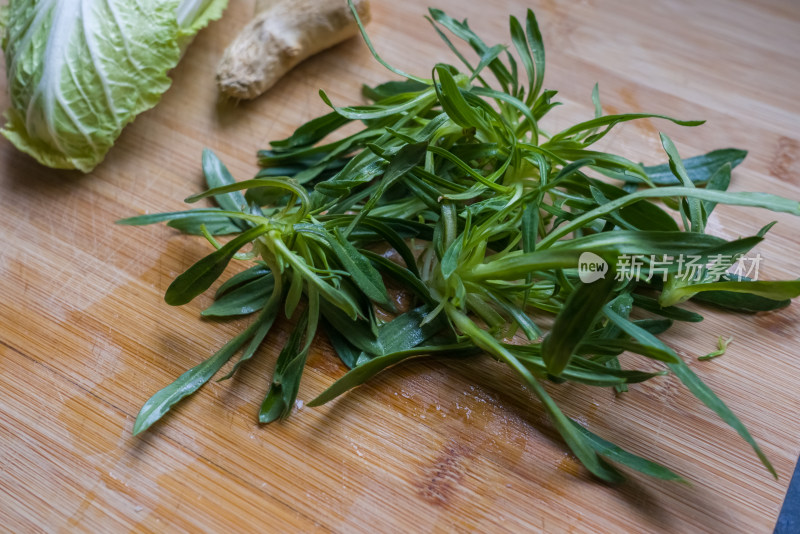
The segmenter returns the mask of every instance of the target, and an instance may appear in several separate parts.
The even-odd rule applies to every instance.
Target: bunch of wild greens
[[[551,135],[539,128],[540,119],[555,106],[555,91],[542,90],[544,51],[537,21],[530,10],[523,25],[511,16],[511,37],[518,59],[504,46],[488,46],[463,23],[432,9],[430,22],[466,67],[465,73],[448,64],[436,64],[428,80],[389,68],[406,79],[363,90],[372,105],[333,108],[259,154],[263,168],[254,179],[236,182],[212,152],[204,152],[203,167],[210,190],[187,200],[213,197],[219,207],[135,217],[121,221],[126,224],[165,222],[189,234],[203,234],[217,250],[181,274],[165,293],[168,304],[184,304],[212,286],[232,258],[254,259],[255,265],[223,282],[205,316],[257,315],[249,327],[208,359],[147,400],[136,421],[134,433],[144,431],[181,399],[198,389],[241,349],[242,355],[225,379],[254,355],[279,313],[296,320],[296,326],[278,358],[271,385],[258,416],[262,423],[288,416],[294,404],[308,351],[319,326],[324,328],[341,360],[352,369],[308,405],[325,403],[396,363],[420,355],[468,356],[483,352],[508,365],[539,400],[570,449],[592,473],[609,482],[622,479],[608,459],[660,478],[680,480],[674,472],[618,448],[566,417],[541,384],[570,382],[625,391],[627,386],[671,371],[703,402],[742,435],[773,475],[775,471],[741,422],[671,349],[656,337],[676,321],[700,321],[703,317],[678,305],[690,298],[740,310],[779,309],[800,293],[800,281],[752,281],[730,275],[715,281],[707,267],[690,277],[670,264],[663,279],[650,276],[657,266],[644,264],[641,277],[627,279],[612,272],[622,255],[697,256],[701,265],[745,254],[763,239],[768,227],[751,237],[729,241],[703,233],[708,217],[718,202],[800,214],[798,202],[763,193],[726,193],[732,167],[741,161],[745,152],[727,149],[682,161],[670,139],[661,136],[669,163],[651,168],[590,147],[620,122],[655,116],[691,127],[701,123],[643,114],[603,116],[595,89],[596,117]],[[581,283],[576,269],[581,254],[589,252],[606,261],[611,271],[596,281]],[[386,278],[401,284],[416,303],[406,313],[397,313],[383,283]],[[623,368],[617,356],[625,352],[661,362],[661,372]],[[467,42],[479,57],[474,67],[451,42],[445,31]],[[363,125],[358,132],[323,144],[322,139],[354,121]],[[396,261],[375,250],[393,248]],[[223,246],[213,236],[234,234]],[[378,308],[394,315],[384,322]]]

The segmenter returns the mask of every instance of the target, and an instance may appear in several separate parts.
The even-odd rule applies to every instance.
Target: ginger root
[[[355,20],[345,0],[258,0],[257,5],[257,15],[239,34],[226,50],[217,69],[217,81],[222,94],[239,99],[252,99],[269,89],[287,72],[303,60],[359,33]],[[370,17],[369,0],[354,0],[354,5],[363,23],[368,22]]]

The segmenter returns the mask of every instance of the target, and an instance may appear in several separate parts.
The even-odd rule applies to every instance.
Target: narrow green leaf
[[[226,317],[250,314],[261,309],[266,303],[273,292],[274,286],[274,277],[269,273],[253,279],[234,288],[223,292],[220,296],[216,297],[213,304],[200,313],[204,316],[213,317]]]
[[[660,133],[660,137],[662,145],[669,158],[669,162],[670,168],[675,175],[682,183],[684,187],[690,188],[694,188],[694,184],[688,175],[684,167],[683,162],[672,140],[665,133]],[[703,233],[705,225],[700,200],[696,198],[686,198],[689,209],[689,216],[691,223],[690,231],[694,232]]]
[[[705,185],[716,172],[727,163],[733,168],[742,162],[747,155],[747,151],[731,148],[715,150],[702,155],[689,158],[683,160],[685,170],[694,184],[698,186]],[[652,182],[660,186],[679,185],[680,181],[672,172],[668,162],[660,165],[644,167],[645,171]]]
[[[757,295],[746,293],[739,293],[728,291],[705,291],[707,292],[698,293],[691,298],[692,301],[708,304],[725,309],[742,313],[751,313],[771,311],[787,307],[791,304],[791,299],[779,300],[769,299]]]
[[[248,345],[240,358],[232,368],[228,374],[218,380],[221,381],[231,378],[240,367],[254,356],[255,352],[259,347],[271,329],[277,315],[278,305],[281,299],[274,297],[268,301],[252,326],[252,330],[253,334]]]
[[[443,317],[439,316],[432,320],[427,317],[431,310],[426,306],[422,306],[399,315],[384,325],[380,326],[377,338],[377,342],[381,349],[381,354],[388,354],[412,348],[424,342],[441,331],[447,325]]]
[[[478,87],[472,87],[470,90],[471,94],[481,96],[486,96],[510,105],[517,111],[521,113],[525,119],[529,128],[533,132],[534,142],[538,141],[539,129],[537,119],[529,108],[522,101],[517,98],[507,94],[490,88]]]
[[[519,307],[497,296],[490,292],[487,292],[488,296],[507,314],[516,322],[526,336],[528,340],[533,341],[542,336],[541,331],[534,321],[525,311],[524,306]]]
[[[393,226],[397,221],[385,222],[379,218],[369,217],[364,217],[359,221],[360,228],[368,229],[374,231],[378,238],[383,238],[400,256],[404,260],[407,269],[417,277],[419,277],[419,272],[416,263],[416,258],[402,237]],[[413,230],[409,233],[409,237],[416,234]],[[355,237],[351,232],[351,240]],[[344,217],[342,221],[346,224],[346,220]],[[399,225],[405,225],[404,221]]]
[[[167,222],[167,226],[174,228],[186,234],[193,235],[204,235],[203,228],[204,226],[207,233],[213,236],[237,234],[242,231],[242,227],[235,223],[229,217],[222,217],[203,216],[199,217],[194,217],[175,219]]]
[[[340,115],[351,120],[363,120],[382,119],[403,113],[415,108],[426,107],[435,101],[435,91],[431,88],[416,94],[412,93],[405,95],[397,95],[374,105],[339,107],[334,105],[323,89],[319,91],[320,96],[325,103],[333,109]],[[389,102],[389,100],[394,100],[394,102]]]
[[[384,284],[380,274],[364,256],[343,236],[338,227],[333,235],[328,234],[328,241],[334,253],[360,290],[372,301],[389,310],[393,310],[393,305],[390,301]]]
[[[171,221],[186,219],[190,219],[196,224],[201,218],[210,218],[212,224],[219,222],[222,217],[237,218],[258,222],[264,222],[263,218],[238,212],[222,210],[215,208],[201,208],[175,212],[168,212],[135,216],[118,220],[117,219],[116,224],[124,225],[139,226]]]
[[[360,250],[363,255],[377,265],[378,269],[382,270],[386,274],[403,284],[405,288],[412,292],[428,305],[434,302],[429,289],[414,273],[391,260],[368,250]]]
[[[649,183],[649,178],[640,164],[637,164],[626,158],[618,155],[592,150],[587,150],[580,148],[558,148],[553,148],[552,153],[568,161],[575,161],[583,159],[591,159],[593,168],[601,172],[611,175],[615,177],[620,174],[632,177],[639,177],[640,181],[645,183]]]
[[[461,92],[461,90],[451,72],[449,66],[442,64],[437,64],[433,71],[435,75],[434,81],[437,82],[434,86],[440,103],[447,114],[455,123],[464,128],[480,127],[487,129],[484,121],[475,108],[469,104]]]
[[[399,76],[425,84],[430,82],[429,81],[409,74],[393,67],[387,63],[379,56],[367,34],[357,10],[352,0],[348,0],[348,5],[353,16],[357,24],[363,40],[367,45],[374,58],[385,67]]]
[[[450,246],[445,252],[440,263],[440,268],[443,278],[446,280],[455,272],[459,265],[459,261],[461,258],[461,253],[464,242],[464,238],[463,235],[453,241]]]
[[[633,308],[634,299],[630,293],[626,292],[620,294],[608,303],[608,307],[623,318],[628,319]],[[615,324],[609,323],[603,329],[600,335],[601,339],[607,340],[617,338],[622,331]],[[614,371],[621,371],[621,364],[617,354],[609,358],[605,363],[605,367]],[[618,393],[623,393],[628,391],[627,383],[614,386],[614,390]]]
[[[535,81],[533,90],[529,92],[526,102],[527,106],[531,106],[537,98],[542,87],[545,73],[545,50],[541,33],[534,12],[529,8],[526,14],[526,30],[528,43],[533,57],[535,68]]]
[[[521,25],[516,17],[510,16],[510,31],[513,44],[526,72],[528,80],[528,88],[525,102],[529,108],[535,99],[535,92],[534,87],[537,81],[536,65],[524,31]],[[532,11],[528,9],[528,16],[532,16]]]
[[[454,348],[460,349],[461,345],[450,344],[439,347],[427,347],[421,350],[412,350],[442,329],[444,320],[439,319],[425,324],[421,324],[427,317],[426,308],[418,308],[399,316],[379,329],[378,344],[380,352],[374,353],[374,357],[355,367],[310,402],[309,406],[319,406],[333,399],[351,389],[362,384],[382,371],[407,359],[427,354],[428,352],[449,351]],[[461,353],[465,356],[474,354],[467,349]]]
[[[762,463],[777,480],[777,473],[767,458],[746,428],[727,406],[716,395],[683,361],[679,359],[678,363],[670,364],[670,368],[686,387],[702,402],[719,416],[725,422],[735,430],[751,446]]]
[[[641,319],[632,321],[633,324],[653,335],[657,335],[667,331],[673,324],[672,319],[660,318],[654,318],[650,319]]]
[[[584,142],[585,146],[591,144],[597,141],[604,136],[617,124],[628,121],[646,118],[661,118],[672,122],[681,126],[697,126],[702,124],[706,121],[691,121],[679,120],[671,117],[655,114],[638,113],[634,114],[630,114],[608,115],[592,119],[572,126],[553,136],[543,147],[547,148],[563,140],[585,131],[605,126],[606,128],[599,133],[589,137]]]
[[[234,275],[220,285],[215,294],[215,300],[229,291],[254,280],[266,276],[272,276],[270,269],[263,264],[260,263],[249,268]]]
[[[649,332],[614,312],[610,307],[606,306],[603,311],[607,318],[621,330],[631,337],[644,348],[649,350],[637,352],[651,358],[673,364],[679,362],[680,360],[675,351],[661,341]]]
[[[398,150],[396,154],[389,162],[376,190],[358,213],[349,226],[345,234],[349,234],[361,221],[375,205],[389,188],[416,166],[421,163],[427,151],[428,143],[425,142],[413,144],[407,144]]]
[[[267,231],[267,226],[261,225],[246,231],[227,243],[221,248],[210,254],[196,263],[172,282],[165,294],[165,301],[172,306],[186,304],[209,288],[224,271],[229,262],[238,251],[242,247]]]
[[[293,315],[295,310],[299,303],[302,296],[303,286],[303,279],[301,275],[297,274],[292,274],[284,305],[284,312],[286,317],[289,318]]]
[[[618,446],[601,438],[573,420],[573,426],[586,437],[590,445],[598,454],[642,473],[662,480],[673,481],[688,484],[688,482],[679,475],[667,468],[661,465],[624,450]]]
[[[146,430],[163,416],[180,400],[193,393],[208,381],[235,353],[252,335],[258,322],[254,322],[252,325],[232,339],[211,357],[200,364],[185,372],[171,384],[160,390],[143,405],[138,414],[133,427],[133,434],[136,435]]]
[[[593,360],[584,359],[577,357],[573,359],[571,364],[563,371],[560,377],[555,377],[547,373],[546,367],[541,359],[515,345],[502,345],[513,354],[536,376],[554,381],[568,381],[596,387],[619,387],[631,383],[643,382],[657,376],[665,375],[665,372],[646,372],[635,370],[624,370],[607,366]],[[602,351],[608,350],[612,343],[597,343],[593,341],[581,346],[581,351],[591,354],[596,354],[598,348]],[[614,352],[613,356],[626,349],[623,348]]]
[[[595,114],[595,118],[598,118],[602,116],[602,106],[600,100],[599,88],[599,84],[595,83],[592,93],[592,100],[594,107]]]
[[[328,323],[339,332],[346,333],[346,340],[355,347],[359,349],[359,352],[364,352],[370,355],[383,354],[383,351],[377,339],[377,326],[373,331],[372,324],[363,319],[355,321],[337,308],[327,305],[322,301],[321,306],[323,316]]]
[[[703,316],[697,313],[674,306],[662,307],[657,300],[640,294],[633,294],[633,301],[636,306],[649,312],[657,314],[669,319],[691,322],[699,322],[703,320]]]
[[[322,322],[323,329],[336,353],[344,364],[350,369],[354,368],[359,358],[363,351],[359,349],[349,341],[349,331],[347,334],[331,325],[327,320]]]
[[[413,80],[403,80],[399,81],[391,81],[383,83],[373,87],[362,85],[362,95],[366,98],[376,102],[394,96],[407,93],[414,93],[422,91],[428,88],[428,85],[422,84]]]
[[[647,231],[678,231],[679,229],[677,224],[671,216],[661,208],[655,204],[645,200],[623,207],[618,212],[621,218],[632,225],[637,229]],[[604,196],[611,200],[615,200],[623,197],[629,193],[624,190],[598,180],[589,179],[592,188],[597,188]]]
[[[479,62],[469,79],[472,80],[477,77],[484,68],[496,60],[501,53],[506,50],[506,47],[502,45],[495,45],[487,50],[481,57]]]
[[[460,344],[427,346],[398,351],[373,358],[353,368],[314,399],[306,404],[310,407],[321,406],[350,390],[364,383],[381,372],[410,359],[445,353],[450,356],[463,357],[469,357],[475,354],[474,348],[468,344]]]
[[[313,119],[296,129],[292,135],[284,140],[273,141],[269,142],[273,149],[282,150],[294,149],[313,145],[334,131],[349,123],[351,119],[346,118],[335,112],[332,112]]]
[[[731,164],[726,162],[709,178],[706,187],[707,189],[723,191],[727,190],[730,184],[731,178]],[[705,214],[706,218],[712,213],[717,204],[711,201],[704,201],[702,202],[704,214]]]
[[[674,288],[667,292],[662,292],[659,302],[666,307],[686,300],[698,293],[708,291],[723,291],[735,293],[746,293],[775,301],[795,298],[800,295],[800,279],[790,281],[724,281],[693,284]]]
[[[487,262],[476,266],[461,275],[467,280],[511,280],[523,278],[531,272],[577,267],[579,256],[584,252],[590,252],[611,258],[623,255],[678,255],[697,255],[702,259],[717,254],[734,254],[746,252],[762,240],[758,236],[727,242],[717,237],[705,234],[688,234],[684,232],[653,232],[616,230],[612,232],[603,232],[582,237],[558,242],[549,249],[542,249],[540,240],[538,248],[535,252],[508,254],[497,259],[491,256]],[[671,268],[677,269],[677,263]]]
[[[545,337],[542,344],[542,356],[549,372],[558,377],[567,366],[576,349],[581,342],[591,331],[602,309],[608,301],[612,290],[616,283],[610,272],[605,277],[591,283],[583,283],[570,295],[556,319],[551,330]]]
[[[221,160],[210,149],[204,149],[202,155],[202,164],[204,176],[209,189],[213,189],[237,183]],[[215,195],[214,199],[222,210],[247,212],[247,203],[241,193],[237,191]],[[240,227],[243,231],[252,225],[240,219],[233,219],[233,223]]]
[[[308,351],[307,346],[301,350],[301,345],[308,321],[308,309],[305,309],[280,353],[278,357],[272,379],[271,385],[259,411],[259,423],[266,424],[286,417],[290,414],[295,402],[303,369]]]
[[[586,436],[571,425],[571,419],[567,418],[541,385],[532,377],[526,382],[546,408],[552,421],[572,451],[585,466],[594,474],[603,480],[613,483],[618,483],[624,481],[624,477],[615,469],[600,458],[595,451],[592,443]]]
[[[250,190],[258,188],[270,188],[285,191],[296,196],[300,199],[300,203],[301,207],[307,207],[310,202],[306,189],[292,179],[284,177],[279,177],[275,178],[260,178],[235,182],[231,184],[220,186],[186,198],[184,202],[193,203],[205,198],[212,196],[216,198],[221,195],[239,191],[246,189]]]
[[[481,56],[486,53],[488,47],[469,27],[466,20],[462,22],[457,21],[447,15],[443,11],[429,7],[429,13],[433,19],[453,33],[453,34],[466,42]],[[500,83],[505,92],[509,92],[515,85],[515,80],[501,61],[495,60],[488,65],[490,69]]]

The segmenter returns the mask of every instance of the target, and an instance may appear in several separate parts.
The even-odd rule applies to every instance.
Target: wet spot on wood
[[[763,328],[775,334],[783,337],[796,336],[800,333],[800,318],[794,307],[792,308],[759,313],[755,317],[755,321],[759,328]]]
[[[422,483],[420,485],[420,495],[429,503],[440,506],[446,506],[457,492],[465,473],[464,461],[473,452],[466,446],[453,440],[446,443],[439,455],[435,459],[432,464],[428,465],[423,471]]]
[[[778,139],[777,147],[769,167],[769,171],[771,175],[777,178],[794,182],[800,182],[800,177],[796,176],[800,171],[800,166],[797,161],[800,156],[800,143],[793,139],[783,136]]]
[[[684,390],[683,385],[676,375],[669,373],[668,375],[656,377],[643,384],[637,385],[639,390],[647,397],[654,400],[660,405],[670,405],[679,397]],[[694,358],[690,355],[682,351],[676,351],[683,361],[690,365],[692,364]]]
[[[563,457],[559,462],[557,466],[558,470],[569,474],[576,477],[580,475],[581,466],[577,458],[571,454],[565,453]]]
[[[98,495],[92,490],[87,493],[75,512],[66,520],[69,527],[77,527],[81,522],[86,512],[94,502]]]
[[[331,345],[325,347],[326,350],[311,350],[307,362],[308,367],[325,374],[326,376],[338,378],[349,370],[336,355]]]

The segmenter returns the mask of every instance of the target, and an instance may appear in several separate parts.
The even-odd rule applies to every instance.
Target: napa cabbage
[[[154,106],[172,83],[167,73],[179,62],[183,51],[197,31],[221,15],[228,0],[11,0],[3,17],[5,25],[2,44],[6,62],[7,83],[11,106],[5,113],[7,122],[0,132],[18,148],[47,166],[88,172],[101,162],[125,126],[140,113]]]

